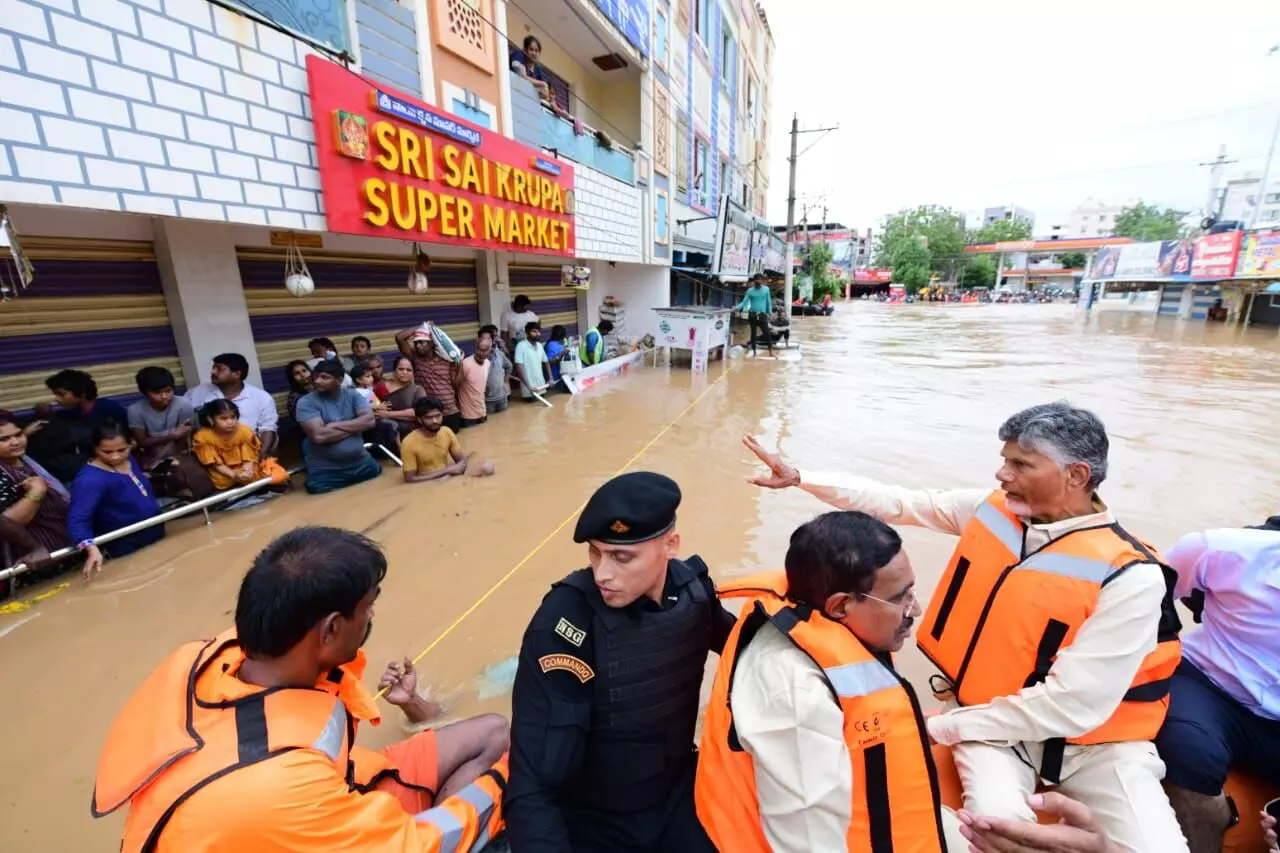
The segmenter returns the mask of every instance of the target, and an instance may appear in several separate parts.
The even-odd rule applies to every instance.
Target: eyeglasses
[[[883,599],[864,593],[861,595],[865,598],[895,608],[900,608],[907,614],[914,608],[918,601],[914,589],[907,592],[905,598],[900,602],[894,602]]]

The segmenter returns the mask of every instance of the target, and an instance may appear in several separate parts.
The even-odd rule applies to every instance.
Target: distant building
[[[796,254],[797,259],[803,251],[805,245],[820,241],[824,241],[831,245],[833,253],[832,264],[846,270],[863,269],[870,266],[872,247],[872,232],[870,228],[860,232],[856,229],[851,229],[838,222],[810,223],[805,226],[796,226],[795,231]],[[775,226],[774,231],[785,238],[785,226]]]
[[[1222,202],[1220,220],[1232,220],[1243,221],[1247,227],[1252,223],[1256,205],[1258,201],[1260,176],[1247,174],[1241,177],[1228,180]],[[1273,182],[1268,184],[1262,199],[1261,211],[1257,219],[1258,224],[1273,224],[1280,221],[1280,182]]]
[[[1065,238],[1103,237],[1113,236],[1116,217],[1125,209],[1125,205],[1108,205],[1089,197],[1070,212],[1067,225],[1061,236]]]
[[[1014,205],[1004,205],[1006,206],[990,207],[984,209],[982,222],[980,227],[984,227],[998,221],[1012,221],[1016,220],[1025,222],[1034,228],[1035,216],[1030,210]]]

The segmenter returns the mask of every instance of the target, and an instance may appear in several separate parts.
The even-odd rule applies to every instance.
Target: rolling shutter
[[[429,319],[438,325],[466,352],[472,352],[479,324],[475,262],[470,260],[432,260],[428,292],[417,296],[408,291],[406,283],[410,270],[409,257],[307,251],[306,261],[316,287],[313,296],[295,298],[284,289],[284,250],[237,248],[238,263],[265,389],[275,396],[281,412],[289,387],[283,368],[290,360],[311,358],[306,342],[315,337],[330,337],[342,355],[349,355],[351,337],[365,335],[385,360],[398,353],[394,333]]]
[[[185,384],[152,244],[147,242],[25,237],[22,244],[34,267],[35,281],[16,298],[0,305],[0,406],[20,412],[53,398],[43,381],[55,372],[65,368],[83,369],[94,377],[101,397],[111,397],[126,405],[139,397],[134,376],[139,369],[150,364],[171,370],[181,393]],[[7,250],[0,250],[1,263],[11,263]]]
[[[532,301],[531,310],[538,315],[544,331],[544,340],[549,339],[551,326],[564,325],[570,338],[579,335],[578,291],[561,285],[561,266],[510,263],[508,272],[510,300],[521,294],[527,296]],[[504,313],[510,306],[510,302],[503,309]]]

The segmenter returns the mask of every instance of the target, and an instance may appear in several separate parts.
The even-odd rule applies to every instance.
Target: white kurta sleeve
[[[801,475],[801,489],[837,509],[865,512],[889,524],[918,526],[958,536],[973,517],[978,508],[991,493],[993,489],[960,489],[956,490],[912,489],[884,484],[869,478],[804,471]]]

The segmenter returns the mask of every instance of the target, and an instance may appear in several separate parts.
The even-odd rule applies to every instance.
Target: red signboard
[[[1191,278],[1196,279],[1204,279],[1219,280],[1231,278],[1235,273],[1241,242],[1242,232],[1237,231],[1206,235],[1195,239],[1191,269]]]
[[[857,283],[887,283],[892,281],[892,270],[887,268],[867,268],[854,270],[854,281]]]
[[[575,256],[575,236],[572,210],[573,166],[515,142],[491,130],[478,127],[314,55],[307,56],[307,69],[326,220],[330,231],[344,233],[570,257]]]
[[[820,231],[814,230],[806,232],[794,232],[792,242],[800,244],[800,243],[824,241],[829,242],[841,242],[856,239],[856,233],[846,230],[838,230]]]

